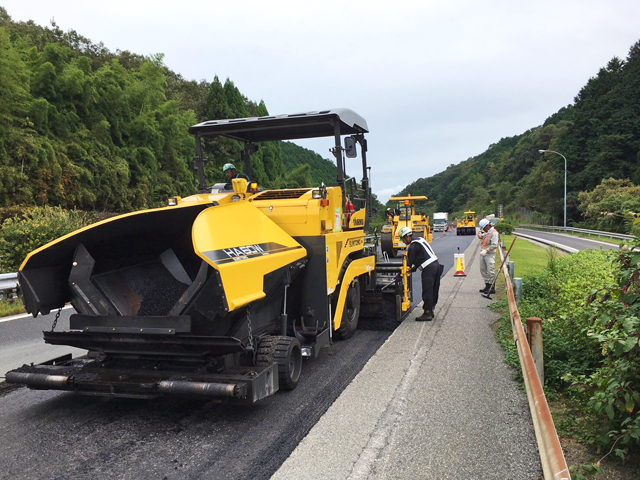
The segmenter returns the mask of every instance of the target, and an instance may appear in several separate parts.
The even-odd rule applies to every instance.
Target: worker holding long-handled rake
[[[485,283],[485,287],[479,290],[481,294],[487,295],[495,292],[495,253],[499,243],[499,233],[488,220],[483,218],[479,223],[480,230],[479,235],[481,239],[480,250],[480,271]]]
[[[497,271],[500,272],[508,258],[512,248],[518,236],[514,236],[513,240],[509,248],[504,255],[504,257],[500,266]],[[491,293],[495,293],[495,284],[498,276],[494,276],[494,280],[492,285],[490,286],[489,290],[485,291],[488,293],[482,293],[482,296],[486,298],[491,299]],[[507,278],[505,275],[505,281]]]

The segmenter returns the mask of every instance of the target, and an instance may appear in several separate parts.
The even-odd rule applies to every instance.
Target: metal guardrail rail
[[[611,239],[626,240],[631,240],[635,238],[633,235],[620,234],[616,233],[585,229],[576,228],[572,227],[554,226],[539,225],[525,224],[520,224],[519,227],[528,227],[544,229],[549,230],[554,230],[581,233],[598,236],[599,237],[606,237]]]
[[[518,310],[506,262],[504,262],[503,271],[505,277],[512,329],[517,348],[536,436],[544,476],[546,480],[556,479],[561,480],[570,480],[570,473],[557,434],[542,386],[526,336]],[[504,260],[502,251],[500,251],[501,259]]]
[[[0,291],[12,290],[18,288],[18,276],[17,272],[13,273],[8,273],[0,274]]]

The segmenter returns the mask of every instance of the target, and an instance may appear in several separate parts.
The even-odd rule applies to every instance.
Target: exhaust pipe
[[[224,383],[202,382],[176,381],[165,380],[158,383],[158,392],[167,394],[188,395],[194,395],[212,397],[223,397],[242,398],[247,395],[247,389],[246,384],[237,383],[228,384]]]
[[[53,375],[38,373],[25,373],[12,371],[6,374],[6,381],[9,383],[24,384],[29,386],[53,388],[63,390],[67,389],[70,377],[61,375]]]

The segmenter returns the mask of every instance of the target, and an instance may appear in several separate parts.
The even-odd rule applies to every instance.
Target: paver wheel
[[[351,282],[348,288],[340,326],[333,334],[339,339],[346,339],[352,337],[357,328],[359,320],[361,306],[360,283],[357,277]]]
[[[393,249],[393,232],[387,233],[381,233],[381,248],[383,252],[386,252],[389,258],[395,258],[397,254],[397,249]]]
[[[257,365],[269,365],[274,362],[278,362],[278,373],[280,390],[292,390],[296,388],[300,378],[302,366],[302,355],[300,343],[295,337],[279,336],[265,336],[260,339],[257,352]]]

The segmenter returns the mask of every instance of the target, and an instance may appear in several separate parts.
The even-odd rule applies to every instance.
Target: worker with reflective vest
[[[443,271],[443,267],[439,262],[431,246],[424,238],[420,237],[413,238],[413,234],[410,228],[405,226],[399,230],[399,235],[407,246],[407,263],[411,268],[412,271],[420,270],[421,274],[423,309],[423,314],[415,319],[418,321],[430,321],[434,319],[434,309],[438,301],[440,282],[440,278]]]
[[[478,234],[481,240],[480,247],[480,270],[486,286],[478,291],[483,294],[495,293],[495,253],[499,243],[499,233],[487,219],[483,218],[479,223],[480,230]]]

